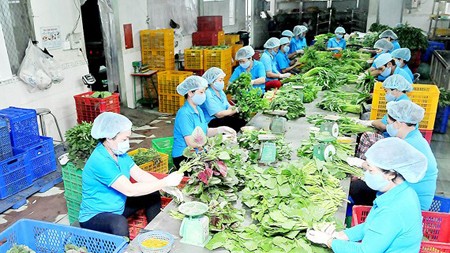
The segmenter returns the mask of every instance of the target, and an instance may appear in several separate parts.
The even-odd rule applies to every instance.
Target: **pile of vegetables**
[[[71,244],[67,244],[64,248],[64,253],[89,253],[86,247],[79,247],[75,245]],[[36,252],[28,247],[29,246],[23,245],[15,245],[5,253],[34,253]]]
[[[317,50],[321,51],[325,51],[326,49],[327,43],[329,39],[334,37],[336,36],[332,33],[328,33],[326,34],[320,34],[315,36],[314,38],[315,42],[313,46],[311,47],[313,47]]]
[[[363,79],[358,82],[357,83],[357,88],[362,91],[366,93],[372,93],[375,85],[375,78],[371,75],[368,73],[366,73],[363,78]]]
[[[92,123],[82,122],[81,124],[77,125],[70,129],[66,131],[65,135],[66,141],[68,145],[69,154],[68,156],[71,162],[79,169],[83,169],[86,162],[90,155],[97,145],[98,141],[94,139],[91,135]]]
[[[325,93],[323,100],[317,105],[320,109],[336,112],[344,112],[357,114],[361,113],[361,104],[367,100],[370,96],[369,94],[357,91],[353,92],[345,92],[341,90],[336,90],[336,89]]]
[[[373,131],[373,128],[367,127],[362,125],[358,123],[353,119],[344,116],[340,116],[336,121],[338,123],[339,127],[339,133],[342,135],[353,135],[365,132],[368,132]],[[327,120],[323,118],[325,117],[322,115],[312,115],[307,117],[307,121],[312,124],[313,124],[318,127],[323,123],[328,121]]]
[[[322,87],[322,90],[332,89],[338,86],[337,79],[335,72],[328,68],[324,67],[316,67],[303,74],[302,77],[302,82],[305,83],[314,83],[320,87]]]
[[[277,92],[275,98],[271,101],[270,106],[270,110],[282,110],[287,111],[286,118],[289,120],[294,119],[305,116],[305,108],[303,104],[303,95],[302,91],[292,88],[292,86],[282,86]]]
[[[314,84],[305,84],[302,90],[303,94],[303,102],[306,103],[310,103],[316,99],[317,97],[318,92],[320,91],[320,87],[319,87]]]
[[[94,92],[91,96],[93,98],[105,98],[113,95],[111,94],[113,93],[106,91],[98,91]]]
[[[439,107],[443,107],[450,106],[450,91],[448,91],[444,88],[440,87],[442,88],[439,88],[440,92],[439,101]]]
[[[427,37],[425,32],[419,28],[414,27],[407,24],[401,24],[393,28],[389,27],[389,26],[377,23],[373,23],[368,30],[371,32],[378,32],[379,34],[388,29],[392,30],[398,37],[398,41],[402,48],[408,48],[411,50],[426,49],[428,46],[428,42]]]
[[[149,149],[138,149],[137,153],[133,155],[131,155],[131,157],[136,164],[137,165],[139,166],[147,163],[152,161],[156,164],[159,164],[161,161],[161,156],[156,150],[152,148],[147,148]]]

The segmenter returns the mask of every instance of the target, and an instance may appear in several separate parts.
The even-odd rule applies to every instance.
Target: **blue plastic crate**
[[[98,253],[113,253],[120,252],[127,244],[124,237],[74,227],[27,219],[21,219],[13,224],[13,225],[0,234],[0,242],[6,241],[3,245],[0,245],[0,253],[4,253],[15,244],[19,244],[26,245],[38,253],[43,253],[56,252],[54,253],[64,252],[64,245],[71,244],[81,247],[86,247],[89,252]]]
[[[0,119],[0,160],[3,160],[12,156],[13,155],[11,142],[9,132],[7,121],[1,118]]]
[[[14,148],[26,148],[29,144],[37,142],[39,139],[39,132],[37,120],[36,115],[36,111],[32,109],[27,109],[14,107],[10,107],[5,109],[0,110],[0,117],[8,121],[9,125],[9,130],[11,139],[11,143]]]
[[[450,211],[450,198],[446,198],[441,196],[434,196],[434,198],[431,206],[429,210],[430,211],[436,212],[449,213]]]
[[[445,45],[443,42],[433,41],[429,41],[428,43],[428,47],[422,57],[422,62],[428,62],[431,60],[431,56],[432,56],[434,50],[445,50]]]
[[[438,107],[437,113],[436,114],[436,118],[434,128],[434,132],[444,134],[446,133],[448,125],[448,120],[450,116],[450,106],[445,106],[447,107]]]
[[[4,199],[18,192],[31,186],[32,181],[29,168],[26,162],[26,154],[23,150],[13,149],[15,155],[5,160],[0,161],[0,199]]]
[[[29,164],[33,181],[38,179],[56,170],[57,167],[53,142],[53,138],[43,136],[39,136],[39,141],[35,143],[28,146],[25,150],[27,154],[26,161]]]

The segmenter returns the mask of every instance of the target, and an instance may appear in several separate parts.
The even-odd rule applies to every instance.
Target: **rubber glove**
[[[280,74],[280,78],[287,78],[291,76],[291,73],[283,73],[285,74]]]
[[[163,191],[173,196],[177,199],[178,202],[183,202],[184,200],[183,194],[182,193],[178,188],[174,187],[166,187],[162,188]]]
[[[163,179],[162,180],[164,181],[165,185],[169,187],[173,187],[178,186],[183,178],[183,173],[175,172],[173,172]]]
[[[253,85],[254,85],[254,80],[251,80],[250,84]]]
[[[296,53],[299,54],[303,54],[304,52],[304,50],[302,49],[296,50]]]
[[[322,231],[318,231],[310,229],[309,229],[306,234],[307,239],[314,243],[318,244],[322,244],[327,245],[328,241],[333,238],[331,237],[332,236]]]
[[[354,157],[348,157],[346,160],[346,161],[350,166],[354,166],[357,167],[362,168],[363,165],[365,161],[362,159]]]
[[[225,126],[222,126],[217,128],[218,129],[218,133],[223,134],[227,134],[236,136],[236,131],[233,129],[229,127]]]

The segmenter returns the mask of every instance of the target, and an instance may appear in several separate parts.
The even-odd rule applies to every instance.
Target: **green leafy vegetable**
[[[84,168],[85,163],[97,145],[98,141],[94,139],[91,135],[92,123],[82,122],[81,124],[77,125],[70,129],[66,131],[65,136],[69,151],[69,157],[70,161],[74,163],[76,167],[80,169]]]

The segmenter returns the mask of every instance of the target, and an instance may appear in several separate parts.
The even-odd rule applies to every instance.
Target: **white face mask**
[[[116,155],[122,155],[126,153],[130,148],[129,139],[126,140],[122,142],[117,143],[117,149],[110,147],[111,151]],[[111,146],[111,141],[110,144]]]

